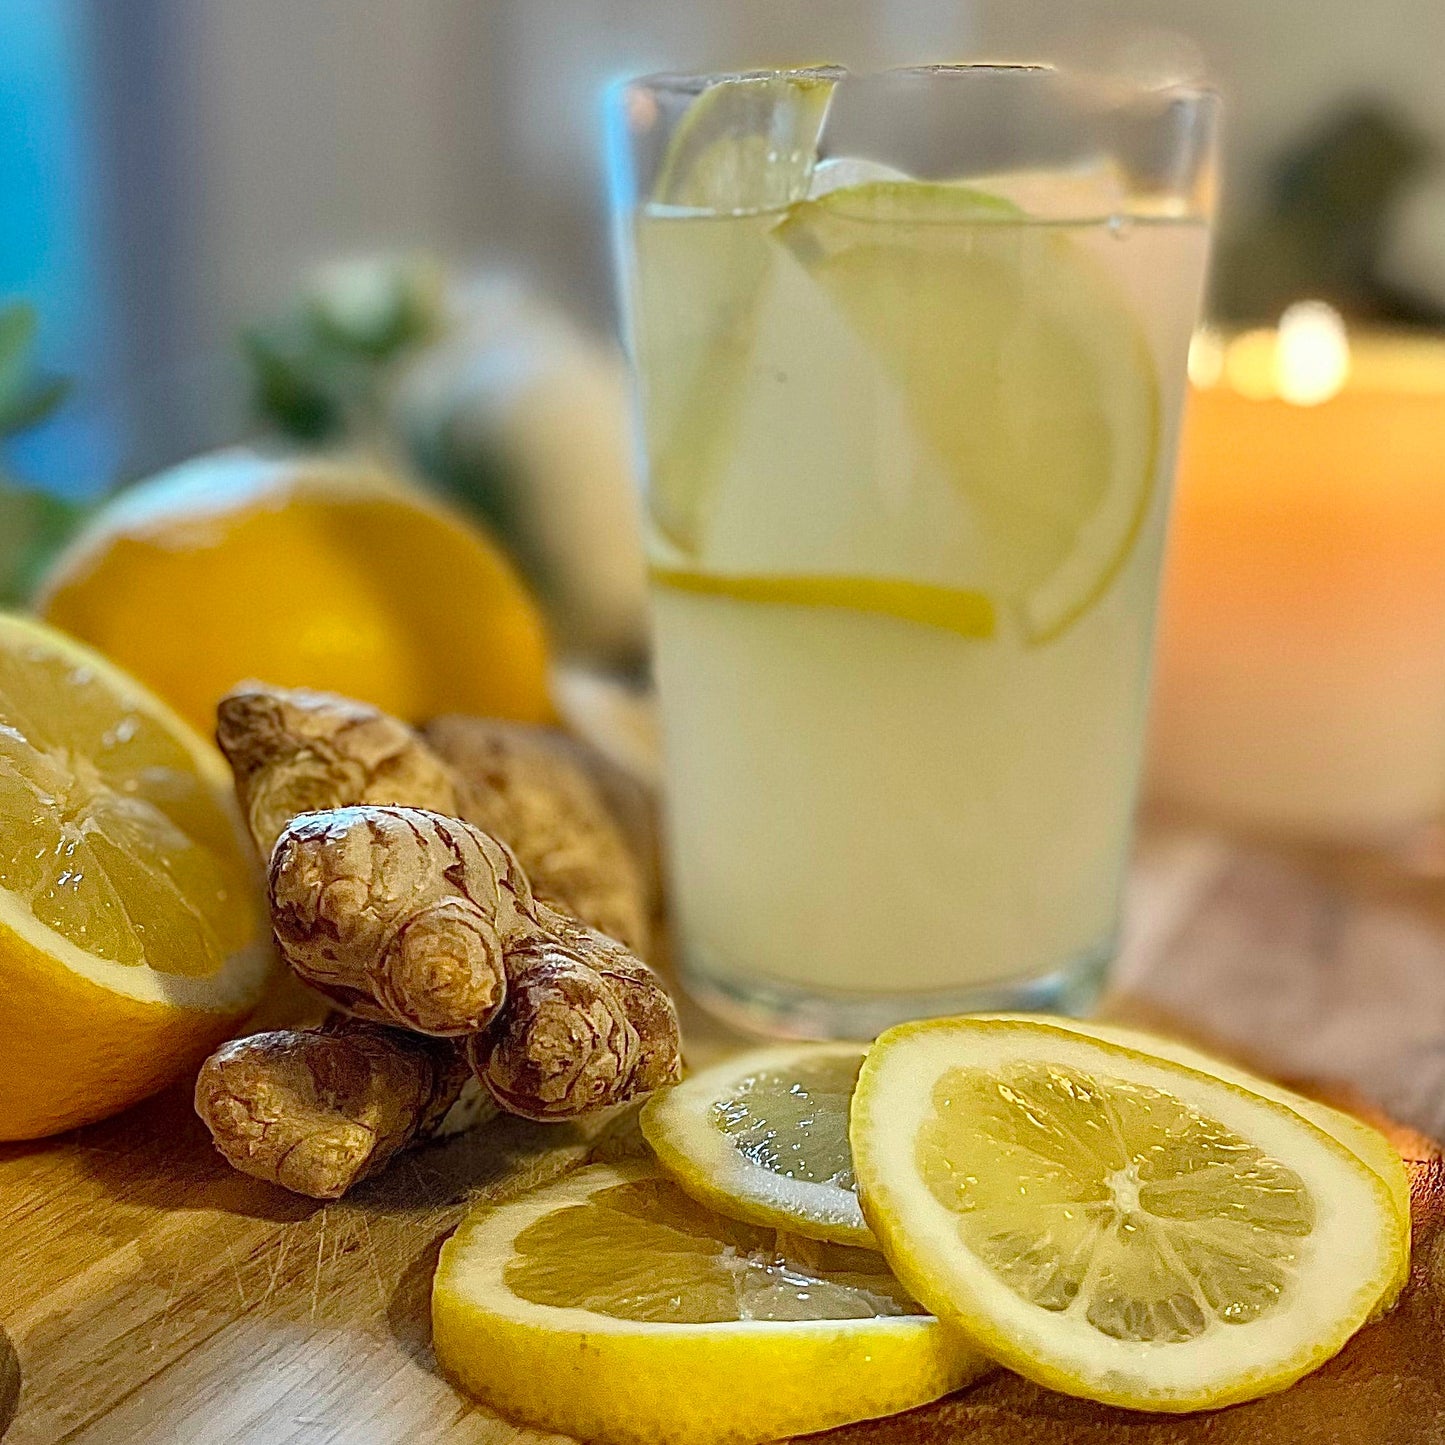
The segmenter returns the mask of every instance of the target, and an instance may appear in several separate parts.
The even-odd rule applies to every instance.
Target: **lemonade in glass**
[[[613,98],[620,251],[641,422],[677,953],[690,988],[715,1010],[769,1031],[864,1037],[901,1018],[973,1007],[1089,1008],[1112,957],[1138,768],[1157,587],[1186,357],[1205,263],[1214,102],[1204,91],[1123,89],[1034,67],[938,67],[859,77],[828,69],[729,77],[658,77],[621,87]]]

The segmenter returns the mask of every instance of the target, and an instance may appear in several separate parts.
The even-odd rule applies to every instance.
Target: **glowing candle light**
[[[1174,531],[1161,620],[1149,786],[1154,797],[1238,822],[1315,834],[1380,835],[1445,816],[1445,340],[1371,334],[1348,336],[1338,314],[1320,302],[1303,302],[1287,311],[1278,330],[1249,331],[1229,340],[1204,332],[1190,353],[1192,391],[1181,458]]]

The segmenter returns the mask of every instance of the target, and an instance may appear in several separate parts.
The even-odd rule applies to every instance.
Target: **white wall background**
[[[659,67],[700,68],[836,59],[859,66],[942,58],[1037,57],[1107,66],[1158,60],[1207,73],[1225,89],[1229,105],[1227,181],[1238,202],[1256,186],[1264,159],[1316,118],[1351,95],[1384,96],[1445,142],[1445,0],[844,0],[271,0],[195,0],[205,17],[198,36],[206,76],[210,242],[224,311],[276,294],[297,265],[346,241],[428,239],[460,252],[499,244],[585,301],[601,295],[597,89],[610,75]]]
[[[936,59],[1036,57],[1108,67],[1141,63],[1208,72],[1227,94],[1226,196],[1246,203],[1270,154],[1328,110],[1360,95],[1383,98],[1445,143],[1445,0],[482,0],[0,0],[0,44],[7,7],[56,4],[75,12],[98,147],[109,166],[94,240],[114,292],[111,394],[135,396],[136,464],[148,466],[222,436],[240,420],[234,341],[236,325],[282,303],[307,265],[342,251],[427,245],[459,258],[489,256],[519,263],[601,325],[611,318],[601,205],[598,87],[616,74],[658,68],[714,68],[835,59],[858,66]]]

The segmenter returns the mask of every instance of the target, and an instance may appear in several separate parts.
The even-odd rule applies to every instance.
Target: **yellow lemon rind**
[[[1370,1317],[1394,1278],[1409,1241],[1385,1182],[1346,1147],[1297,1113],[1222,1079],[1111,1043],[1040,1023],[960,1018],[906,1023],[884,1033],[868,1053],[854,1097],[850,1135],[863,1209],[897,1278],[925,1307],[952,1324],[999,1363],[1048,1388],[1120,1407],[1173,1413],[1218,1408],[1282,1390],[1332,1357]],[[1324,1210],[1313,1235],[1314,1266],[1306,1275],[1317,1297],[1314,1331],[1278,1346],[1288,1310],[1180,1345],[1146,1346],[1081,1337],[1105,1363],[1083,1359],[1088,1350],[1062,1348],[1058,1319],[1014,1294],[962,1245],[953,1217],[915,1176],[913,1141],[931,1103],[931,1084],[945,1066],[981,1067],[1011,1059],[1074,1065],[1166,1091],[1236,1129],[1299,1172]],[[1199,1358],[1202,1344],[1222,1342],[1233,1359],[1188,1373],[1184,1350]]]
[[[689,593],[722,597],[739,602],[846,610],[890,617],[904,622],[951,631],[968,638],[989,639],[996,631],[995,607],[986,595],[974,591],[896,579],[824,575],[777,575],[712,573],[696,569],[654,565],[649,571],[654,584]]]
[[[464,1390],[510,1418],[544,1430],[620,1445],[748,1445],[910,1409],[969,1383],[988,1368],[979,1355],[926,1315],[857,1320],[656,1325],[532,1303],[513,1295],[503,1280],[512,1238],[534,1221],[615,1185],[658,1176],[650,1165],[593,1165],[511,1203],[474,1209],[441,1251],[432,1297],[434,1345],[441,1368]]]
[[[785,1178],[748,1161],[711,1121],[712,1105],[741,1077],[766,1070],[784,1071],[802,1055],[812,1058],[852,1056],[861,1060],[866,1050],[859,1044],[793,1044],[748,1051],[686,1078],[682,1084],[653,1095],[642,1108],[639,1125],[659,1164],[688,1195],[720,1214],[746,1222],[829,1242],[876,1250],[877,1245],[852,1192],[832,1185]]]

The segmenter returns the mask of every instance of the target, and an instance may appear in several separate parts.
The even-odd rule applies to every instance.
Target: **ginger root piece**
[[[461,1037],[483,1029],[501,1009],[508,988],[504,950],[537,932],[535,899],[517,860],[502,844],[462,821],[417,809],[365,806],[302,814],[284,829],[272,853],[268,882],[274,933],[285,959],[302,980],[355,1016],[439,1036]]]
[[[240,808],[264,863],[289,820],[302,813],[365,803],[402,804],[456,817],[464,813],[463,787],[451,769],[420,741],[413,728],[369,705],[328,693],[247,683],[227,695],[218,705],[217,742],[232,767]]]
[[[538,901],[510,850],[469,824],[412,809],[366,806],[305,815],[286,828],[273,853],[270,880],[273,920],[282,951],[301,978],[364,1016],[451,1037],[470,1035],[468,1050],[479,1075],[502,1107],[534,1119],[568,1119],[674,1081],[680,1076],[680,1040],[675,1007],[654,973],[621,944]],[[484,1011],[475,1004],[496,994],[506,999]]]
[[[642,863],[571,739],[551,728],[456,716],[437,720],[425,736],[374,707],[335,694],[246,683],[218,704],[217,741],[232,767],[241,809],[264,862],[287,823],[302,813],[366,804],[407,806],[461,818],[506,843],[516,853],[539,895],[637,951],[646,951],[650,898]]]
[[[354,1169],[275,1168],[253,1144],[254,1114],[214,1093],[217,1068],[246,1084],[237,1096],[292,1108],[292,1124],[272,1123],[270,1136],[294,1135],[290,1149],[298,1162],[360,1138],[353,1115],[367,1069],[382,1090],[419,1074],[415,1038],[400,1029],[375,1026],[400,1021],[429,1033],[465,1034],[504,1007],[509,969],[498,950],[497,919],[468,892],[501,904],[503,934],[516,928],[510,904],[553,919],[560,937],[576,926],[565,914],[643,942],[650,901],[640,865],[588,775],[585,752],[553,730],[451,718],[444,731],[458,766],[439,756],[412,729],[374,708],[336,695],[246,684],[219,705],[218,739],[235,772],[238,798],[262,856],[270,855],[293,810],[339,810],[358,803],[392,803],[448,815],[433,820],[462,853],[459,860],[405,846],[373,850],[361,834],[326,855],[327,873],[299,890],[295,915],[276,910],[278,933],[293,937],[301,977],[360,1019],[334,1021],[321,1030],[283,1031],[225,1046],[204,1069],[196,1103],[220,1150],[238,1167],[318,1198],[340,1193],[408,1145],[465,1122],[467,1101],[434,1117],[403,1108],[388,1115],[379,1143]],[[677,1024],[670,1000],[650,970],[614,944],[584,929],[588,958],[605,945],[624,962],[608,962],[607,982],[573,953],[568,962],[570,995],[612,1020],[595,1034],[567,1012],[554,959],[527,984],[525,1006],[477,1066],[493,1096],[532,1118],[564,1118],[673,1080],[678,1070]],[[541,909],[511,856],[485,836],[495,830],[546,883],[543,892],[562,912]],[[307,1078],[349,1080],[350,1091],[308,1090]],[[474,837],[454,817],[493,824]],[[431,1039],[456,1068],[463,1051]],[[591,840],[592,852],[571,842],[568,834]]]
[[[679,1035],[674,1005],[653,971],[613,940],[539,904],[538,915],[545,932],[508,957],[510,1005],[494,1027],[467,1040],[467,1052],[476,1071],[498,1103],[509,1112],[542,1121],[572,1118],[679,1081],[680,1073]]]
[[[256,1034],[226,1043],[204,1063],[196,1083],[195,1106],[221,1153],[238,1170],[313,1198],[335,1199],[358,1181],[382,1170],[398,1151],[435,1131],[459,1098],[470,1073],[458,1045],[353,1019],[335,1018],[316,1030]]]
[[[461,817],[511,847],[526,871],[536,895],[641,955],[648,949],[650,900],[640,861],[590,772],[581,762],[577,745],[557,730],[490,719],[450,716],[435,720],[422,731],[424,740],[466,783],[467,795]]]

